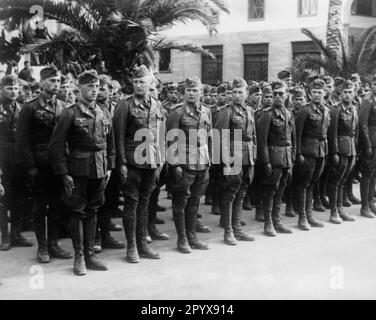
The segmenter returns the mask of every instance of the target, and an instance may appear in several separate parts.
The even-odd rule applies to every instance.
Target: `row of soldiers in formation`
[[[353,202],[357,201],[347,186],[347,180],[352,185],[355,164],[361,173],[361,216],[375,219],[376,141],[376,78],[365,88],[366,96],[359,97],[360,79],[357,74],[348,80],[326,76],[310,77],[304,87],[293,87],[290,75],[284,71],[274,83],[249,83],[238,77],[231,84],[222,84],[205,97],[202,82],[196,77],[186,79],[183,85],[169,84],[166,100],[161,104],[157,82],[149,69],[142,65],[133,69],[132,78],[134,94],[115,104],[111,99],[108,76],[97,76],[96,71],[86,71],[78,77],[80,95],[76,102],[69,104],[57,98],[62,78],[56,67],[46,67],[40,72],[42,90],[39,95],[21,105],[16,102],[19,92],[18,78],[6,76],[0,80],[0,201],[1,251],[13,247],[33,245],[20,234],[27,204],[28,188],[32,191],[32,214],[38,246],[37,258],[40,263],[50,263],[50,258],[71,259],[72,255],[57,244],[63,216],[67,223],[74,250],[73,273],[82,276],[89,270],[107,270],[107,266],[96,255],[96,239],[100,234],[103,247],[121,249],[125,246],[111,237],[111,218],[121,196],[123,209],[122,218],[127,244],[126,253],[128,262],[139,263],[140,257],[159,260],[161,255],[150,247],[150,240],[168,240],[169,236],[156,228],[159,190],[165,183],[172,200],[173,218],[177,233],[177,250],[182,253],[191,253],[192,249],[207,250],[209,246],[198,238],[197,233],[211,231],[198,220],[200,199],[206,194],[212,201],[214,214],[220,215],[220,224],[224,229],[224,242],[234,246],[240,241],[254,241],[253,237],[242,230],[242,215],[244,199],[251,197],[256,207],[256,220],[264,222],[265,235],[274,237],[278,233],[292,233],[281,220],[281,202],[285,194],[286,214],[294,217],[297,211],[299,229],[306,230],[325,225],[313,216],[313,198],[320,200],[315,209],[330,208],[330,222],[337,223],[356,220],[343,209],[344,189]],[[164,145],[159,134],[161,128],[184,131],[186,141],[178,141],[180,150],[165,165]],[[219,164],[210,165],[214,147],[211,133],[213,129],[230,131],[230,142],[223,145]],[[234,155],[236,150],[241,150],[241,170],[235,174],[224,174],[236,164],[226,154]],[[139,146],[146,143],[149,157],[160,161],[140,162]],[[208,133],[192,145],[188,135],[194,130]],[[136,138],[137,133],[144,129],[149,134],[145,141]],[[234,140],[236,129],[242,133],[241,141]],[[12,228],[8,232],[8,211]],[[168,141],[167,147],[171,147],[177,141]],[[187,158],[181,161],[181,153]]]

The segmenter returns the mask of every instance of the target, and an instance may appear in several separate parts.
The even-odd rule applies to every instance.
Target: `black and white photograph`
[[[231,319],[241,311],[235,301],[284,300],[376,300],[376,10],[376,0],[0,0],[0,300],[119,300],[139,303],[125,307],[138,319],[217,316]]]

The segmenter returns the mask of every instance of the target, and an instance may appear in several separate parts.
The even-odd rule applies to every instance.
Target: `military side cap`
[[[178,86],[178,84],[176,83],[172,83],[168,84],[168,91],[173,91],[177,90]]]
[[[12,75],[5,75],[0,81],[0,86],[2,87],[9,86],[13,86],[18,85],[18,78],[16,76]]]
[[[209,94],[211,91],[212,87],[209,85],[204,85],[204,90],[203,90],[205,94]]]
[[[48,66],[50,67],[43,68],[40,72],[40,78],[41,80],[45,80],[51,78],[60,76],[59,72],[57,68],[53,66]]]
[[[248,88],[247,82],[242,78],[240,77],[238,77],[233,80],[232,87],[233,89],[238,88]]]
[[[334,83],[334,79],[330,76],[328,75],[326,75],[322,77],[322,79],[326,84],[330,84]]]
[[[334,79],[334,83],[336,87],[338,87],[342,86],[342,85],[345,81],[345,79],[341,77],[337,77]]]
[[[359,82],[361,81],[360,77],[358,73],[353,73],[355,74],[351,74],[350,79],[351,81],[355,82]]]
[[[31,90],[34,91],[41,88],[41,86],[40,82],[36,81],[34,81],[31,85]]]
[[[134,79],[146,77],[152,76],[149,69],[144,65],[140,65],[142,66],[134,66],[134,67],[132,71],[132,78]]]
[[[307,78],[307,83],[308,85],[312,84],[312,83],[320,78],[321,77],[317,74],[310,74]]]
[[[198,87],[202,86],[201,80],[197,77],[190,77],[192,78],[187,78],[185,81],[185,88],[191,88]]]
[[[227,86],[223,84],[221,84],[217,89],[217,93],[219,94],[226,93],[227,89]]]
[[[301,88],[295,88],[293,91],[293,98],[301,98],[306,97],[306,95],[305,91]]]
[[[286,70],[282,70],[284,71],[280,71],[277,76],[278,78],[278,79],[282,80],[284,79],[291,78],[291,72],[290,72]]]
[[[213,93],[218,93],[218,88],[217,87],[213,87],[212,86],[211,91],[210,93],[215,94]]]
[[[351,80],[347,80],[342,84],[341,89],[341,90],[352,89],[354,89],[354,84]]]
[[[63,85],[69,83],[70,80],[69,79],[66,75],[61,75],[61,83],[59,84]]]
[[[284,81],[280,80],[276,80],[272,82],[271,86],[273,91],[278,89],[282,89],[280,88],[286,89],[286,83]]]
[[[104,74],[100,75],[99,76],[99,81],[101,86],[105,86],[106,85],[110,87],[111,85],[112,87],[112,82],[109,76],[108,76]]]
[[[268,85],[263,87],[263,93],[262,91],[263,95],[269,94],[272,94],[273,92],[271,85]]]
[[[252,85],[254,86],[250,87],[249,94],[260,93],[262,94],[262,90],[260,86],[256,84],[257,85]]]
[[[314,80],[311,84],[311,89],[319,89],[317,90],[325,89],[326,87],[326,85],[324,81],[320,79],[318,79]]]
[[[78,83],[81,85],[87,85],[85,84],[95,83],[99,81],[99,77],[96,71],[94,70],[88,70],[79,75],[78,79]]]

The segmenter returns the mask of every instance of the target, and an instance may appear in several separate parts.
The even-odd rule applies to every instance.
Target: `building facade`
[[[167,49],[160,53],[159,73],[162,81],[178,81],[190,76],[198,76],[202,78],[204,83],[210,84],[225,81],[230,81],[235,77],[240,76],[248,80],[267,80],[275,79],[279,71],[291,68],[294,58],[298,55],[307,53],[318,54],[318,50],[309,39],[301,32],[301,28],[308,28],[320,39],[325,40],[328,17],[329,0],[227,0],[232,14],[220,13],[218,33],[210,38],[206,29],[197,22],[186,26],[179,25],[165,33],[168,38],[174,40],[200,43],[204,48],[208,49],[216,56],[216,60],[199,55]],[[376,0],[343,0],[342,5],[341,27],[350,44],[368,27],[376,24]]]

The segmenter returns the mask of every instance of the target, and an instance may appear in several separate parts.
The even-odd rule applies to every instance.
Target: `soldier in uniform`
[[[208,245],[199,240],[196,233],[196,228],[200,198],[204,195],[209,179],[208,169],[211,161],[211,141],[210,137],[212,130],[212,119],[210,110],[199,101],[202,94],[202,85],[200,79],[193,77],[185,80],[185,101],[174,110],[169,116],[167,122],[167,132],[179,133],[173,141],[168,141],[169,151],[173,149],[173,145],[178,143],[178,150],[177,154],[168,154],[168,160],[170,167],[170,178],[172,181],[172,205],[174,221],[178,236],[177,245],[179,252],[184,253],[191,253],[191,249],[208,250]],[[197,134],[196,139],[190,139],[190,134]],[[189,144],[193,141],[193,145]]]
[[[167,88],[167,99],[162,103],[163,107],[163,109],[167,111],[167,114],[171,113],[176,107],[177,106],[179,102],[178,91],[178,84],[176,83],[171,83],[173,84],[169,84]]]
[[[288,217],[296,217],[295,210],[296,206],[294,201],[296,195],[294,194],[295,190],[296,166],[294,166],[293,169],[292,177],[290,185],[286,187],[285,193],[286,197],[286,206],[285,215]],[[296,117],[300,110],[302,108],[306,105],[307,101],[306,93],[304,89],[298,87],[293,90],[292,105],[292,109],[291,111],[295,121]]]
[[[221,163],[223,172],[220,178],[220,204],[221,214],[224,224],[224,240],[227,245],[236,245],[238,241],[254,241],[254,238],[243,231],[241,227],[241,219],[243,207],[243,203],[247,190],[248,186],[252,183],[254,175],[254,166],[257,154],[256,149],[256,130],[254,117],[252,109],[246,105],[248,86],[245,80],[241,78],[235,78],[232,85],[233,91],[233,102],[222,109],[216,118],[214,125],[215,130],[218,130],[221,140]],[[240,163],[232,159],[241,152]],[[226,170],[239,166],[236,171],[227,173]],[[241,131],[240,141],[237,140],[236,131]],[[223,140],[229,132],[229,141]]]
[[[37,258],[40,263],[46,263],[50,262],[50,257],[62,259],[70,259],[72,255],[60,247],[57,242],[62,222],[62,215],[63,211],[60,199],[61,190],[62,186],[61,181],[53,172],[48,149],[48,145],[53,132],[61,113],[65,109],[61,101],[55,98],[60,86],[60,75],[55,67],[46,67],[40,71],[42,90],[40,95],[25,104],[20,113],[19,126],[17,132],[17,144],[32,183],[33,193],[33,212],[34,228],[38,244]],[[46,232],[46,216],[47,218],[47,235]]]
[[[211,193],[212,203],[212,209],[211,211],[213,215],[221,215],[219,204],[219,198],[220,196],[219,191],[219,186],[222,168],[221,165],[213,164],[209,170],[209,184],[207,190],[209,189]],[[211,111],[213,124],[216,122],[217,118],[220,114],[220,112],[226,105],[226,93],[227,87],[223,84],[217,88],[217,92],[216,105],[211,108]]]
[[[79,83],[81,94],[79,102],[64,110],[61,115],[50,141],[49,148],[54,172],[63,181],[65,203],[70,213],[70,227],[72,241],[75,254],[73,272],[77,275],[86,275],[87,269],[103,271],[107,270],[107,266],[96,258],[94,251],[94,245],[96,229],[97,214],[98,210],[104,203],[104,193],[106,184],[114,167],[115,157],[115,151],[113,133],[108,111],[103,109],[96,103],[99,87],[99,79],[95,70],[83,72],[79,77]]]
[[[125,247],[123,243],[114,239],[111,235],[109,231],[122,231],[121,226],[113,224],[111,220],[113,213],[117,211],[119,194],[119,178],[117,174],[111,174],[111,176],[106,187],[105,194],[105,204],[98,210],[97,225],[97,229],[95,243],[95,252],[101,252],[102,248],[109,249],[124,249]],[[108,75],[103,74],[99,76],[99,92],[96,101],[99,107],[101,107],[105,116],[108,116],[108,121],[112,123],[112,118],[115,107],[110,98],[111,93],[109,87],[112,83]]]
[[[12,247],[31,247],[33,244],[26,240],[21,234],[23,218],[25,213],[26,196],[27,190],[25,184],[27,175],[15,142],[15,136],[19,121],[19,113],[21,109],[21,105],[16,102],[19,90],[18,80],[15,76],[7,75],[0,80],[0,187],[0,223],[1,239],[0,250],[8,250]],[[8,229],[8,218],[7,211],[10,210],[11,218],[11,230],[10,235]]]
[[[164,163],[164,147],[160,139],[164,139],[164,132],[165,122],[161,103],[150,96],[149,89],[154,77],[145,66],[141,65],[133,70],[133,85],[135,94],[120,102],[116,109],[113,121],[115,134],[117,167],[120,173],[122,185],[121,189],[124,195],[124,211],[123,222],[127,243],[127,260],[131,263],[138,263],[140,256],[150,259],[160,259],[160,255],[147,244],[148,206],[150,196],[155,188],[157,176],[159,172],[158,167]],[[145,142],[140,141],[139,133],[147,134]],[[146,149],[142,149],[142,144]]]
[[[342,85],[341,103],[333,107],[330,113],[331,120],[328,132],[329,162],[328,190],[331,210],[330,220],[332,223],[339,224],[343,221],[355,221],[355,219],[344,211],[342,204],[342,200],[345,184],[355,163],[357,153],[355,140],[357,135],[358,125],[358,120],[357,107],[353,104],[354,94],[354,84],[349,80]]]
[[[327,137],[327,133],[330,123],[330,117],[329,110],[324,103],[325,89],[325,82],[319,79],[315,79],[311,84],[310,89],[310,94],[312,101],[300,110],[296,118],[297,153],[296,174],[296,184],[297,206],[299,217],[298,225],[301,230],[310,230],[310,227],[323,227],[324,225],[313,216],[313,189],[315,184],[319,179],[324,169],[326,157],[328,153]]]
[[[285,106],[285,100],[287,97],[287,89],[286,85],[283,81],[279,80],[272,83],[272,87],[274,99],[273,105],[268,108],[264,108],[257,122],[258,152],[260,164],[262,165],[263,169],[261,178],[263,191],[263,199],[262,199],[265,223],[264,227],[265,235],[275,237],[277,232],[287,234],[292,233],[292,231],[281,223],[281,217],[280,210],[282,198],[285,188],[291,181],[293,163],[295,158],[295,128],[293,115]]]
[[[217,87],[213,87],[211,88],[210,97],[210,107],[212,107],[216,106],[218,91],[218,88]]]
[[[359,143],[360,155],[359,159],[360,163],[360,168],[362,173],[362,177],[360,185],[361,199],[362,204],[361,209],[361,216],[369,218],[375,218],[376,212],[376,206],[374,196],[375,196],[376,180],[376,77],[375,75],[371,83],[372,94],[369,99],[363,101],[359,110]]]
[[[249,105],[252,109],[255,112],[260,109],[261,109],[262,93],[261,87],[257,84],[255,84],[251,86],[249,90],[249,95],[247,100],[249,104]]]
[[[57,95],[57,99],[58,99],[63,102],[63,106],[65,107],[69,105],[69,104],[68,100],[71,89],[70,81],[68,77],[64,75],[61,75],[61,81]]]
[[[212,88],[210,85],[205,84],[203,87],[203,92],[202,101],[205,105],[209,106],[211,101],[210,95]]]

